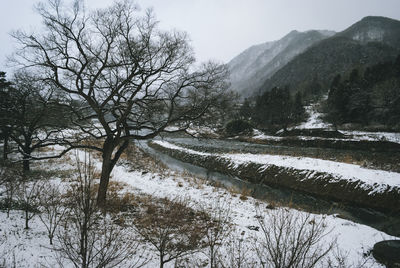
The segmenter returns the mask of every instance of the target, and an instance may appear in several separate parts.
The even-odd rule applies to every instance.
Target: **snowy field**
[[[161,172],[145,172],[132,170],[128,161],[122,161],[114,168],[111,181],[117,181],[127,185],[124,191],[129,191],[136,194],[146,194],[156,197],[172,199],[176,197],[187,197],[195,204],[200,204],[211,209],[215,204],[217,200],[222,200],[230,206],[232,221],[236,227],[236,236],[249,238],[254,237],[262,238],[263,233],[248,227],[258,225],[256,217],[256,206],[263,212],[267,212],[272,209],[267,208],[268,204],[251,198],[241,198],[241,195],[233,191],[214,187],[201,178],[194,178],[188,174],[179,173],[168,169]],[[23,230],[23,214],[19,211],[13,211],[8,219],[5,212],[0,212],[0,235],[1,239],[0,246],[1,258],[7,259],[8,264],[16,263],[18,267],[57,267],[53,252],[49,246],[44,226],[35,216],[32,220],[33,229]],[[328,235],[323,238],[327,242],[337,239],[338,249],[342,254],[346,255],[349,263],[356,263],[363,262],[363,254],[368,252],[376,242],[386,239],[395,239],[393,237],[367,226],[359,224],[340,218],[335,215],[311,215],[318,220],[324,220],[327,230],[331,230]],[[59,160],[48,162],[42,162],[36,167],[50,170],[68,170],[74,167],[69,164],[74,157],[72,153]],[[382,267],[370,257],[364,267]],[[237,158],[231,155],[231,159],[235,161],[248,161],[250,156],[244,156]],[[158,259],[154,258],[146,267],[156,267]],[[291,212],[301,214],[306,213],[290,208],[286,209]],[[96,160],[96,168],[100,169],[100,161]],[[173,267],[173,263],[166,266]],[[258,161],[264,161],[261,157]],[[283,162],[289,160],[285,158]]]

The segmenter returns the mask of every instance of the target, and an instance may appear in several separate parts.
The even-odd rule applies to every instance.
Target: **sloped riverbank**
[[[400,202],[400,173],[365,169],[352,165],[317,159],[286,157],[275,158],[265,155],[235,154],[212,154],[188,149],[162,141],[155,141],[148,144],[152,147],[175,158],[210,170],[233,175],[252,183],[283,187],[303,192],[327,199],[357,205],[391,213],[399,212]],[[296,167],[296,162],[301,162],[301,168]],[[308,167],[303,165],[309,161]],[[326,172],[330,170],[334,172]]]

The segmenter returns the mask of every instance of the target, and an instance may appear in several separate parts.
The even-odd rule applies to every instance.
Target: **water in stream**
[[[286,206],[292,206],[305,211],[313,213],[332,214],[337,214],[341,217],[359,223],[364,224],[385,232],[391,235],[400,236],[400,215],[389,215],[370,209],[340,204],[332,201],[326,200],[284,188],[271,187],[264,185],[255,184],[244,181],[236,177],[211,171],[204,168],[180,161],[156,150],[148,146],[146,142],[138,142],[138,145],[145,151],[162,162],[170,168],[174,170],[188,172],[196,176],[205,178],[211,181],[216,182],[228,188],[233,187],[240,191],[244,189],[249,192],[252,197],[272,203],[277,203]],[[169,141],[193,146],[208,147],[225,151],[229,148],[233,150],[247,152],[261,152],[266,150],[268,145],[262,145],[238,142],[237,141],[205,140],[190,138],[168,138]]]

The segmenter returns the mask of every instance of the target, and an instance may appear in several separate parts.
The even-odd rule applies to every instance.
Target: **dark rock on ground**
[[[376,243],[373,248],[373,256],[380,262],[385,265],[389,268],[399,268],[400,266],[400,240],[387,240]]]

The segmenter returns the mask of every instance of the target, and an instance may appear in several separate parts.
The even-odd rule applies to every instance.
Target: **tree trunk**
[[[86,224],[84,222],[84,226],[83,226],[81,231],[80,246],[80,252],[82,263],[82,268],[86,268],[87,266],[87,232],[88,232]]]
[[[25,211],[25,229],[29,229],[29,224],[28,226],[29,220],[29,213],[27,209]]]
[[[123,142],[115,153],[113,158],[113,153],[114,149],[118,146],[119,142],[111,138],[109,139],[107,138],[103,146],[103,153],[102,157],[103,159],[101,175],[99,189],[98,188],[97,205],[101,208],[105,206],[106,202],[106,195],[109,182],[110,175],[116,163],[125,149],[130,145],[128,140],[123,141]]]
[[[24,155],[23,158],[23,171],[29,171],[30,169],[30,154],[28,155]]]
[[[107,139],[104,143],[103,147],[103,151],[102,158],[103,158],[101,175],[97,199],[97,205],[100,207],[104,207],[106,203],[106,194],[109,182],[109,178],[113,167],[112,162],[112,153],[114,149],[112,142]]]
[[[7,218],[11,217],[10,216],[10,212],[12,203],[11,202],[12,198],[7,198],[6,201],[7,199],[6,203],[7,207]]]
[[[9,136],[9,132],[6,130],[4,133],[4,139],[3,154],[3,158],[4,160],[8,159],[8,146]]]
[[[32,151],[31,146],[32,142],[30,138],[26,137],[25,138],[25,142],[23,150],[24,155],[23,156],[23,171],[25,172],[30,170],[30,160]]]
[[[210,249],[210,268],[215,268],[214,263],[215,262],[214,257],[214,253],[215,255],[214,250],[214,248],[211,244]]]

